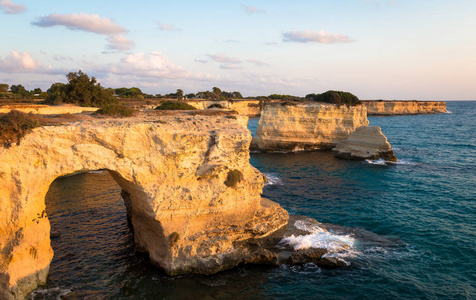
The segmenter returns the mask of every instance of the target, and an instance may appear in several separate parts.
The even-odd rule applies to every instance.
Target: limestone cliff
[[[221,101],[213,100],[187,100],[186,103],[198,109],[207,109],[214,106],[222,107],[223,108],[237,111],[240,115],[253,116],[259,116],[261,113],[261,111],[265,104],[263,101],[257,100],[219,100]]]
[[[285,225],[288,219],[288,213],[274,202],[260,199],[263,183],[263,176],[249,164],[249,147],[251,135],[245,127],[246,117],[234,116],[162,115],[154,112],[147,116],[121,120],[101,119],[36,128],[21,139],[19,143],[8,148],[0,148],[0,299],[21,299],[39,284],[45,282],[53,252],[50,243],[50,224],[45,211],[45,196],[51,183],[58,177],[76,172],[102,169],[107,170],[130,197],[129,207],[137,246],[148,253],[153,263],[161,267],[172,275],[186,272],[211,273],[234,266],[240,262],[254,261],[252,255],[246,257],[237,255],[244,252],[242,241],[267,235]],[[232,182],[228,178],[231,171],[241,175]]]
[[[367,111],[368,115],[402,115],[421,114],[425,114],[446,113],[446,103],[438,101],[363,101],[363,104],[367,107]]]
[[[99,108],[91,107],[84,107],[73,105],[67,105],[69,104],[55,106],[32,104],[16,104],[14,105],[8,105],[0,106],[0,113],[8,113],[12,110],[20,111],[26,113],[38,114],[43,115],[66,114],[91,113],[97,111]]]
[[[357,128],[347,139],[337,144],[333,151],[336,151],[336,157],[355,159],[377,159],[381,158],[393,162],[398,161],[392,150],[390,144],[379,126],[363,126]]]
[[[252,141],[251,146],[252,150],[271,151],[287,151],[321,149],[332,149],[337,143],[347,138],[358,127],[368,125],[367,115],[365,107],[361,105],[348,107],[344,105],[339,107],[331,104],[317,103],[303,103],[305,104],[288,105],[274,104],[265,106],[261,116],[255,136]]]

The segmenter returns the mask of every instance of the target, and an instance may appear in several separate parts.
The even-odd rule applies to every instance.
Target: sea
[[[120,188],[106,171],[96,171],[58,179],[52,184],[46,198],[47,211],[53,231],[60,233],[60,237],[51,240],[55,252],[47,284],[31,293],[29,299],[58,299],[67,294],[74,299],[435,299],[476,299],[476,101],[449,101],[446,106],[450,113],[429,115],[369,117],[370,125],[380,125],[400,162],[390,166],[381,161],[356,161],[336,159],[331,151],[280,153],[251,153],[250,163],[267,176],[268,182],[263,190],[263,196],[277,202],[292,214],[309,216],[321,222],[329,231],[309,230],[309,234],[284,241],[297,249],[309,247],[328,247],[332,255],[346,261],[349,266],[336,269],[323,269],[313,264],[294,266],[284,265],[279,267],[244,265],[211,276],[197,275],[168,276],[161,270],[151,265],[147,256],[136,251],[131,231],[127,224],[125,207],[120,196]],[[254,135],[259,119],[250,119],[248,127]],[[347,244],[346,250],[333,251],[337,244]]]

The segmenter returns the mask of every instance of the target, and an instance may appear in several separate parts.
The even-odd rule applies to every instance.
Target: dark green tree
[[[91,106],[102,107],[109,104],[117,103],[117,100],[113,97],[112,93],[101,86],[94,77],[88,78],[90,77],[80,70],[77,72],[71,72],[67,74],[68,83],[62,87],[58,87],[61,91],[56,90],[50,94],[48,98],[48,102],[58,104],[62,102],[71,103],[87,106]]]
[[[0,93],[4,93],[8,92],[9,88],[9,85],[5,83],[0,83]]]
[[[29,96],[31,94],[20,84],[16,85],[12,85],[10,88],[10,90],[13,94],[18,95],[25,98]]]
[[[177,89],[176,96],[177,96],[177,100],[183,100],[184,93],[182,89]]]

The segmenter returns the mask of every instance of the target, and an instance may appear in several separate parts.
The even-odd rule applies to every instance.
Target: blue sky
[[[361,99],[475,100],[476,94],[476,0],[305,0],[207,1],[150,1],[146,0],[50,1],[0,0],[0,25],[2,29],[0,48],[0,82],[11,84],[22,84],[29,89],[39,87],[45,90],[54,82],[65,82],[67,72],[82,70],[90,76],[94,76],[106,87],[135,86],[150,94],[175,92],[179,87],[187,93],[208,90],[215,86],[227,91],[240,91],[244,96],[267,95],[275,93],[303,96],[309,93],[319,93],[332,89],[352,92]]]

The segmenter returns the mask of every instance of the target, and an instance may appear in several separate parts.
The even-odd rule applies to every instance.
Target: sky
[[[289,94],[297,96],[334,90],[348,91],[363,99],[410,100],[476,100],[476,0],[304,0],[196,1],[109,0],[55,1],[0,0],[0,83],[21,84],[28,89],[40,88],[44,91],[56,82],[67,83],[66,74],[80,70],[95,78],[105,87],[137,87],[148,94],[166,94],[181,89],[186,93],[210,90],[215,86],[229,92],[238,91],[247,96],[278,94]]]

